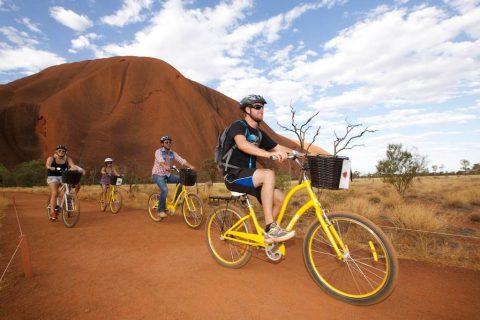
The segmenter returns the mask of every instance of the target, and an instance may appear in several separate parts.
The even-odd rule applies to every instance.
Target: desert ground
[[[197,230],[188,228],[179,214],[158,223],[153,222],[145,209],[122,208],[118,215],[100,211],[95,201],[81,200],[81,218],[74,228],[68,229],[60,222],[51,223],[47,220],[44,207],[45,195],[5,191],[4,196],[15,201],[16,207],[10,206],[5,210],[0,229],[0,272],[4,270],[19,241],[19,225],[28,238],[33,277],[28,279],[23,276],[20,254],[15,257],[0,287],[0,319],[242,319],[436,319],[479,319],[480,273],[472,270],[402,259],[397,285],[391,296],[379,304],[359,307],[346,304],[328,296],[311,279],[303,263],[301,237],[288,242],[286,259],[278,264],[267,263],[260,252],[242,269],[234,270],[221,267],[210,256],[206,244],[204,227]]]

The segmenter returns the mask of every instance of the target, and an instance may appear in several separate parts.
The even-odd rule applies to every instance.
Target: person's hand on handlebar
[[[279,151],[273,151],[268,153],[271,155],[269,155],[270,159],[276,160],[280,163],[282,163],[288,157],[288,153],[287,152]]]

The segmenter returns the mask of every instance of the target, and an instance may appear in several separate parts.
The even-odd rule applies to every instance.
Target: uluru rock
[[[88,168],[101,165],[105,157],[113,157],[117,164],[133,168],[142,176],[150,175],[154,152],[159,146],[159,137],[169,133],[173,138],[173,148],[199,169],[204,159],[212,159],[219,132],[228,124],[242,116],[236,101],[214,90],[186,78],[177,70],[163,61],[153,58],[127,56],[83,61],[50,67],[36,74],[0,86],[0,162],[11,168],[20,163],[34,159],[45,159],[53,153],[56,145],[62,143],[69,147],[69,155],[81,166]],[[261,127],[279,143],[292,147],[298,145],[286,138],[275,133],[264,122]]]

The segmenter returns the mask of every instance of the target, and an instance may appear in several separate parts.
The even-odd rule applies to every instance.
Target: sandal
[[[54,216],[50,216],[49,218],[51,222],[55,222],[57,219],[57,214],[54,214]]]

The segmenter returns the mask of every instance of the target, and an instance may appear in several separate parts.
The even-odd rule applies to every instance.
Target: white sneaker
[[[162,211],[163,212],[159,212],[158,215],[160,218],[164,218],[168,216],[167,215],[166,213]]]
[[[275,223],[272,223],[270,230],[264,235],[264,240],[266,244],[270,244],[274,242],[283,242],[288,240],[294,237],[296,233],[295,232],[294,230],[290,231],[287,231],[279,226]]]

